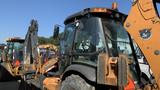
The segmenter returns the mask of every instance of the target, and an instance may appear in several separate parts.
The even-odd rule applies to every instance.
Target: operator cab
[[[111,57],[119,57],[119,55],[126,55],[130,61],[127,62],[132,62],[132,64],[128,67],[131,68],[135,77],[133,79],[137,81],[137,83],[139,78],[135,76],[138,74],[136,66],[134,56],[132,51],[130,39],[127,32],[126,31],[123,26],[123,23],[126,17],[127,16],[121,13],[116,10],[105,8],[88,8],[81,11],[79,12],[70,16],[66,19],[64,23],[65,25],[65,29],[61,38],[61,44],[60,42],[61,51],[63,55],[63,59],[61,60],[62,64],[61,66],[67,68],[68,66],[75,65],[83,65],[92,68],[94,68],[96,72],[98,72],[99,67],[100,55],[104,55],[110,58]],[[95,81],[98,83],[103,84],[107,84],[101,82]],[[97,73],[97,77],[95,78],[98,78],[98,73]],[[55,36],[57,35],[56,33]],[[99,72],[102,73],[104,72]]]
[[[89,65],[96,66],[97,64],[97,58],[98,53],[107,53],[107,51],[110,56],[118,56],[118,52],[117,51],[123,52],[128,48],[127,44],[123,43],[123,41],[125,42],[129,41],[128,37],[126,41],[127,34],[124,29],[122,24],[125,19],[126,15],[123,14],[113,10],[105,8],[86,8],[88,9],[84,9],[84,11],[79,12],[69,17],[65,20],[65,28],[63,40],[65,41],[65,50],[63,51],[71,52],[72,52],[78,55],[75,55],[80,58],[72,61],[75,62],[83,63],[87,64],[88,63]],[[119,40],[122,41],[123,48],[117,45],[121,45],[120,41],[118,44],[115,42]],[[107,39],[108,37],[108,41]]]
[[[21,64],[23,60],[23,47],[24,39],[16,38],[10,38],[6,41],[7,43],[7,48],[5,50],[6,60],[11,62],[13,66],[15,66]]]
[[[82,11],[75,14],[67,18],[64,23],[65,23],[65,29],[63,33],[64,34],[62,38],[63,42],[63,46],[61,47],[65,47],[63,51],[64,51],[64,54],[71,53],[76,54],[77,58],[79,57],[80,58],[72,61],[75,62],[76,62],[88,64],[94,66],[98,65],[97,64],[97,55],[100,53],[106,53],[110,56],[115,57],[123,53],[128,54],[128,56],[131,56],[132,52],[131,48],[130,47],[130,43],[128,35],[126,31],[123,27],[123,21],[124,21],[126,17],[127,16],[123,14],[111,9],[103,8],[87,8]]]

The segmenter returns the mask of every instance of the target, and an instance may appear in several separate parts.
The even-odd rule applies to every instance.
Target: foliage
[[[52,36],[48,38],[40,36],[39,35],[38,40],[39,44],[53,44],[57,46],[59,45],[59,40],[58,39],[54,39]]]
[[[52,44],[56,46],[59,46],[59,42],[60,44],[59,39],[63,37],[64,32],[60,32],[62,33],[59,33],[59,37],[57,38],[53,38],[53,36],[50,36],[49,38],[41,36],[38,37],[38,42],[40,45],[43,44]]]

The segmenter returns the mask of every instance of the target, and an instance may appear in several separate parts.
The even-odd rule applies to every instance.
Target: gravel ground
[[[18,90],[19,83],[16,81],[18,80],[14,81],[10,81],[4,82],[0,82],[0,90]]]

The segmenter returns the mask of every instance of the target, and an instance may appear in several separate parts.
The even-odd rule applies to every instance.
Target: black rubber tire
[[[70,76],[66,77],[64,81],[62,81],[61,85],[60,90],[95,90],[95,87],[90,85],[82,78],[78,75],[73,75],[73,74]]]

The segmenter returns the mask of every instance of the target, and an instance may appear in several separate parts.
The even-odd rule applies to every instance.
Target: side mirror
[[[59,26],[57,25],[55,25],[54,28],[53,38],[58,38],[59,34]]]

